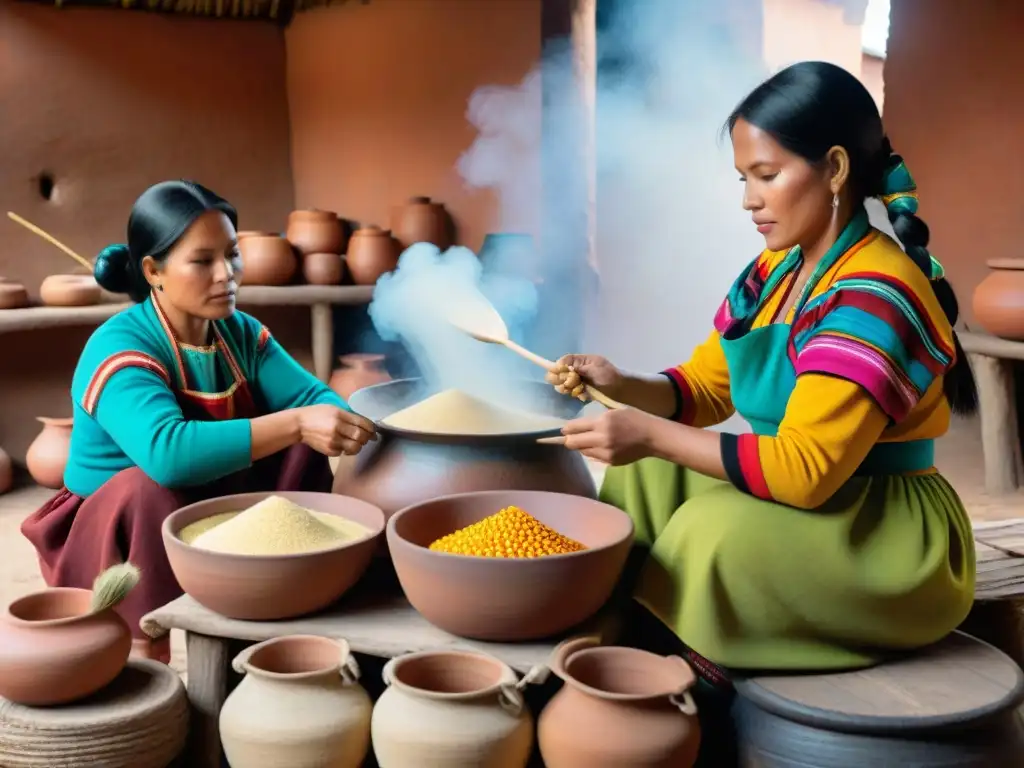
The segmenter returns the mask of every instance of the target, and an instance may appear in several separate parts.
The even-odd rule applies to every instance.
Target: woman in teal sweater
[[[127,559],[140,567],[143,581],[119,609],[135,633],[137,653],[163,659],[170,657],[166,641],[155,648],[138,626],[141,616],[182,594],[166,559],[160,531],[163,520],[181,506],[210,497],[247,491],[330,491],[332,479],[327,457],[356,453],[375,435],[372,423],[351,411],[341,398],[296,363],[258,320],[235,309],[235,296],[242,269],[236,234],[237,213],[229,203],[192,181],[169,181],[152,186],[135,202],[128,224],[128,244],[105,248],[95,262],[95,279],[109,291],[128,294],[137,304],[102,324],[86,342],[71,383],[74,424],[63,489],[23,524],[22,531],[38,551],[44,577],[50,586],[89,587],[100,570]]]

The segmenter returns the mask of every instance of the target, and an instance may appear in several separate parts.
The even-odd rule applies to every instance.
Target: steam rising
[[[479,394],[482,374],[490,381],[539,373],[505,350],[476,342],[437,322],[437,305],[460,301],[476,287],[492,298],[509,325],[512,338],[551,358],[571,351],[603,354],[624,368],[656,370],[683,362],[711,330],[713,314],[733,279],[764,245],[741,206],[742,187],[733,168],[730,142],[718,142],[719,130],[732,107],[765,75],[760,53],[762,0],[723,3],[670,0],[602,0],[601,7],[618,7],[599,25],[596,150],[597,208],[596,225],[597,285],[587,263],[587,185],[583,164],[585,118],[568,42],[549,43],[541,63],[519,85],[481,87],[469,100],[467,115],[479,134],[457,165],[467,185],[496,191],[501,209],[493,230],[532,233],[539,251],[540,278],[511,263],[491,276],[466,249],[453,249],[443,256],[428,246],[414,246],[404,254],[397,274],[382,279],[370,312],[379,332],[389,338],[403,338],[429,379],[438,387],[460,386]]]

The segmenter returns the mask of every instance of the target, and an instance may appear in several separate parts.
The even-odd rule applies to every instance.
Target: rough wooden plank
[[[239,289],[238,303],[243,306],[312,306],[316,304],[357,305],[368,304],[372,297],[373,286],[301,286],[244,286]],[[55,327],[97,325],[132,305],[128,303],[106,303],[87,307],[35,307],[0,310],[0,333],[35,330]]]
[[[1024,558],[1024,521],[1006,521],[1009,524],[993,528],[974,531],[976,541],[986,545],[991,549],[1002,551],[1008,555],[1011,553]]]
[[[192,710],[190,734],[183,763],[191,768],[220,768],[222,759],[222,748],[219,730],[219,715],[227,696],[227,683],[230,660],[228,639],[189,632],[186,636],[188,675],[187,691]]]
[[[970,354],[970,361],[978,387],[985,472],[985,484],[988,491],[994,493],[1007,493],[1016,489],[1024,475],[1021,458],[1021,448],[1018,434],[1013,372],[1010,363],[1006,360],[979,354]]]
[[[965,352],[1009,360],[1024,360],[1024,342],[1007,340],[986,334],[967,332],[958,332],[958,337]]]
[[[456,637],[431,625],[402,597],[375,598],[367,596],[346,600],[324,613],[290,620],[271,622],[253,622],[228,619],[203,607],[186,595],[143,617],[142,626],[149,635],[159,636],[174,628],[209,636],[258,642],[289,634],[308,634],[344,638],[355,652],[386,658],[423,650],[446,648],[474,650],[492,655],[522,673],[547,662],[557,640],[509,644],[474,641]],[[613,623],[609,617],[601,617],[572,634],[595,635],[605,639],[612,630]],[[190,663],[189,680],[191,685],[192,671]]]

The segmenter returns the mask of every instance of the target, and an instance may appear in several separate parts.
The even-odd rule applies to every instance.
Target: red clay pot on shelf
[[[404,249],[415,243],[422,242],[432,243],[442,250],[449,248],[451,244],[448,215],[443,205],[432,201],[429,197],[412,197],[401,210],[394,234]]]
[[[1024,340],[1024,259],[1007,258],[990,260],[986,263],[991,271],[974,290],[972,304],[974,313],[978,321],[989,333],[1002,338],[1018,341]]]
[[[357,230],[349,241],[346,259],[348,269],[354,283],[358,285],[374,285],[382,275],[395,269],[399,255],[399,244],[392,236],[391,232],[372,225]]]
[[[326,253],[341,254],[344,248],[344,228],[336,213],[331,211],[311,210],[296,210],[289,215],[286,236],[288,240],[300,254]]]
[[[43,425],[42,430],[29,447],[26,457],[26,463],[30,474],[37,484],[48,488],[57,489],[63,487],[63,476],[69,453],[73,418],[58,418],[36,417]]]
[[[241,281],[243,285],[279,286],[288,284],[298,270],[298,263],[289,241],[278,235],[254,233],[239,238],[239,249],[242,255],[243,271]]]
[[[303,277],[309,285],[336,285],[341,283],[344,276],[344,260],[338,253],[324,253],[311,253],[302,257],[302,269]]]
[[[28,306],[29,302],[28,294],[23,284],[10,280],[6,278],[0,277],[0,310],[22,308]]]

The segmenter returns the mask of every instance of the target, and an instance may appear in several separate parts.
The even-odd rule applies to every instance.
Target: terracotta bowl
[[[170,565],[182,589],[206,608],[230,618],[245,620],[276,620],[305,615],[324,608],[337,600],[359,580],[370,563],[384,527],[384,514],[378,507],[353,498],[327,493],[283,492],[261,492],[221,497],[186,506],[169,516],[163,523],[162,534]],[[212,552],[184,544],[177,533],[190,524],[215,515],[246,509],[272,495],[278,495],[312,511],[342,516],[369,528],[372,534],[364,539],[317,552],[295,555],[251,556]]]
[[[43,281],[40,288],[40,296],[43,304],[48,306],[63,307],[70,307],[91,306],[99,303],[102,295],[102,290],[91,275],[60,274],[46,277]]]
[[[542,491],[484,491],[445,496],[404,508],[389,519],[386,536],[399,581],[411,604],[432,624],[462,638],[507,642],[540,639],[559,634],[594,616],[609,598],[623,570],[633,541],[634,529],[630,517],[615,507],[585,497]],[[531,559],[501,559],[454,555],[429,551],[429,544],[441,537],[483,519],[513,504],[557,531],[586,545],[586,551]]]

